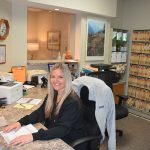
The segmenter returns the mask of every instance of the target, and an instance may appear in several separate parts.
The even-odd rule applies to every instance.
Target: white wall
[[[87,61],[86,59],[86,55],[87,39],[87,16],[85,15],[77,15],[76,18],[76,28],[75,45],[75,58],[79,59],[80,67],[96,63],[110,63],[111,55],[110,38],[110,20],[109,18],[99,17],[88,16],[88,17],[104,21],[105,23],[106,21],[106,29],[105,44],[104,49],[105,47],[104,56],[104,60],[93,60]]]
[[[68,8],[81,11],[101,15],[112,17],[116,16],[116,10],[117,0],[28,0],[28,1],[37,3],[49,5],[62,7],[67,8]]]
[[[117,13],[117,17],[114,19],[112,19],[112,26],[117,27],[115,26],[122,28],[130,30],[146,29],[150,29],[150,21],[149,17],[150,11],[150,0],[118,0]]]
[[[12,7],[12,22],[11,29],[12,27],[11,34],[12,34],[11,41],[12,59],[12,66],[16,66],[21,65],[19,66],[25,65],[26,67],[27,61],[27,5],[25,0],[22,1],[18,0],[13,0]]]
[[[24,1],[15,0],[9,1],[0,0],[0,10],[1,18],[6,19],[9,21],[10,28],[10,32],[6,40],[2,41],[0,41],[0,44],[5,44],[6,46],[6,63],[4,64],[0,64],[0,71],[7,71],[5,72],[11,71],[11,66],[22,65],[26,65],[27,63],[27,53],[26,49],[27,37],[26,35],[27,33],[26,8],[26,2]]]
[[[4,64],[0,64],[0,71],[6,71],[10,70],[11,60],[12,55],[11,52],[11,5],[10,3],[3,0],[0,0],[0,18],[7,19],[9,22],[10,27],[10,31],[8,36],[5,40],[1,41],[0,39],[0,44],[6,45],[6,63]]]
[[[8,19],[10,23],[10,33],[8,38],[4,41],[0,41],[0,44],[6,44],[7,49],[6,62],[5,64],[0,64],[0,71],[10,71],[12,65],[26,65],[27,63],[27,3],[26,5],[27,0],[0,0],[0,12],[1,16],[5,19]],[[79,10],[87,14],[91,13],[94,14],[111,17],[116,15],[116,6],[117,0],[92,0],[94,1],[86,0],[81,0],[83,1],[77,0],[72,1],[64,0],[60,1],[52,0],[31,0],[33,1],[43,3],[50,5],[54,5],[58,6],[63,7]],[[82,32],[77,34],[79,34],[84,33],[84,35],[82,35],[80,43],[82,45],[79,45],[80,49],[78,51],[84,51],[86,50],[81,48],[85,48],[85,31],[86,26],[84,26],[85,20],[83,17],[83,23],[84,24],[78,25],[83,27],[77,31],[81,30],[80,31]],[[80,58],[80,53],[79,56]]]

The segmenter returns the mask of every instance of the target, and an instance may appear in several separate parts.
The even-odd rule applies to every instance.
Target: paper
[[[38,105],[41,101],[41,99],[27,98],[21,98],[16,102],[19,104],[26,104],[26,103],[34,105]]]
[[[23,89],[24,88],[27,90],[35,87],[36,86],[30,85],[23,85]]]
[[[30,104],[17,104],[13,107],[18,108],[26,109],[30,109],[35,105]]]
[[[2,127],[8,125],[7,121],[4,116],[0,116],[0,127]]]
[[[117,62],[117,52],[112,52],[111,61],[112,63]]]
[[[0,132],[1,136],[4,138],[8,145],[14,138],[15,138],[21,135],[26,135],[32,133],[34,133],[38,131],[32,124],[30,124],[25,126],[24,126],[19,129],[20,130],[14,131],[16,130],[11,131],[8,133],[6,133]]]
[[[32,101],[28,102],[30,104],[37,105],[43,100],[39,99],[33,99]]]

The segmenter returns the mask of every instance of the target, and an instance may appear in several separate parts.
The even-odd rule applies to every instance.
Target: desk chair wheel
[[[116,132],[117,132],[119,136],[123,136],[123,131],[121,130],[116,130]]]

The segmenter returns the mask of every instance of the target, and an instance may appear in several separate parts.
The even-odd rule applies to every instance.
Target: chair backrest
[[[80,97],[82,101],[83,107],[83,116],[86,123],[86,125],[87,131],[89,135],[95,135],[93,136],[100,135],[101,135],[101,133],[95,117],[95,103],[94,101],[90,101],[89,98],[89,89],[85,86],[84,85],[81,89],[80,93]]]
[[[116,73],[115,71],[107,70],[106,71],[102,71],[92,72],[87,75],[89,76],[101,79],[102,80],[112,89],[112,84],[118,82],[120,78],[120,74]]]

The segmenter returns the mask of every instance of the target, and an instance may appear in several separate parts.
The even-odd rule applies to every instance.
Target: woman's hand
[[[20,130],[21,124],[18,122],[8,125],[6,128],[4,128],[3,132],[5,133],[9,132],[14,129],[17,131],[19,128]]]
[[[33,141],[33,137],[32,134],[28,134],[26,135],[22,135],[17,137],[10,142],[10,146],[13,146],[11,147],[16,146],[21,146],[28,143]]]

